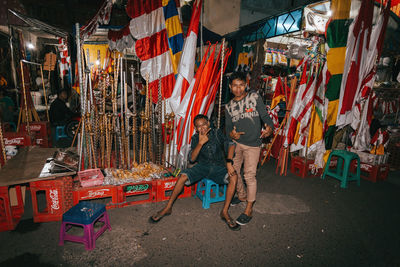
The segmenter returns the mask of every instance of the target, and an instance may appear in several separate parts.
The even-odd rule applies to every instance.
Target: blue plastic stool
[[[360,186],[360,160],[359,156],[355,153],[349,151],[343,150],[334,150],[330,153],[321,179],[325,179],[325,176],[328,175],[341,181],[341,188],[347,188],[347,181],[357,181],[357,185]],[[329,169],[330,164],[332,156],[337,156],[337,165],[336,169]],[[350,170],[351,163],[355,159],[357,162],[357,166],[356,173],[351,173]]]
[[[205,210],[206,209],[210,208],[210,204],[218,202],[225,201],[226,196],[226,192],[227,186],[225,185],[221,185],[217,184],[211,180],[207,179],[202,179],[197,185],[196,196],[200,198],[201,201],[202,199],[202,206]]]
[[[68,137],[65,132],[65,125],[61,125],[63,126],[56,126],[55,137],[55,142],[56,142],[61,138],[66,138]]]
[[[59,245],[63,245],[65,240],[75,242],[84,243],[86,250],[91,250],[95,248],[96,239],[108,229],[111,230],[111,228],[108,215],[104,204],[85,201],[82,201],[64,213],[62,219],[62,223],[60,231],[60,236]],[[83,227],[83,236],[77,236],[66,233],[74,226]],[[94,230],[94,225],[97,221],[104,222],[103,226],[96,232]]]

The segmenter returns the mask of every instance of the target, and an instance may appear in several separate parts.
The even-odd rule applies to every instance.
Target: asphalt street
[[[259,168],[257,176],[258,182],[258,192],[253,219],[238,232],[231,231],[218,216],[223,203],[216,203],[206,210],[201,207],[201,202],[197,197],[178,199],[174,207],[172,215],[164,218],[157,224],[148,224],[148,218],[166,203],[152,203],[109,210],[112,230],[106,232],[96,240],[96,248],[92,251],[85,251],[83,244],[66,242],[64,246],[58,246],[60,222],[33,223],[30,199],[28,194],[25,208],[26,212],[16,230],[0,233],[0,266],[212,266],[400,266],[400,172],[390,172],[388,180],[374,183],[362,179],[360,188],[352,181],[345,190],[340,187],[339,181],[332,178],[322,179],[318,177],[302,179],[288,172],[287,176],[275,175],[275,162],[271,161]],[[235,218],[244,210],[244,203],[230,208],[231,215]]]

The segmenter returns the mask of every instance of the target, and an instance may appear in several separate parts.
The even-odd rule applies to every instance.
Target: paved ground
[[[32,223],[32,215],[27,212],[16,230],[0,233],[0,266],[132,266],[235,266],[239,265],[248,266],[400,266],[400,172],[391,172],[388,181],[375,183],[362,180],[359,188],[352,182],[347,189],[340,189],[338,181],[332,178],[325,180],[317,178],[302,179],[290,174],[282,177],[274,174],[275,163],[270,162],[259,169],[258,176],[259,191],[253,220],[239,232],[230,231],[218,216],[222,203],[213,204],[209,210],[202,209],[200,200],[193,198],[178,200],[171,216],[165,218],[155,226],[147,222],[150,215],[161,208],[164,203],[155,203],[110,210],[112,231],[104,233],[97,241],[95,250],[87,252],[81,244],[68,242],[63,246],[58,246],[59,222],[36,224]],[[245,207],[239,205],[231,208],[231,215],[236,218]],[[31,202],[27,201],[25,209],[30,209]]]

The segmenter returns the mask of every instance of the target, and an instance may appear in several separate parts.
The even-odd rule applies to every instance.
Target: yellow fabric
[[[168,4],[170,0],[162,0],[162,5],[164,6],[168,5]]]
[[[373,147],[370,152],[372,154],[380,155],[384,155],[384,146],[385,145],[381,144],[379,145],[377,146],[379,147],[373,146]]]
[[[339,100],[333,100],[335,101],[330,101],[328,104],[327,121],[328,126],[331,126],[336,124],[337,114],[338,110]]]
[[[335,48],[330,48],[328,52],[327,53],[327,65],[328,69],[331,74],[331,75],[342,74],[344,68],[346,51],[346,47],[339,47]]]
[[[169,50],[171,55],[171,59],[173,67],[174,73],[177,74],[178,72],[178,67],[180,60],[182,52],[182,51],[177,52],[174,56],[172,53],[171,47]]]
[[[165,22],[166,28],[168,33],[168,37],[170,38],[178,34],[182,33],[182,29],[181,24],[179,20],[179,16],[175,16],[168,18]]]
[[[285,101],[286,97],[283,95],[280,95],[276,96],[276,97],[272,99],[271,106],[271,110],[275,108],[279,103],[281,100]]]
[[[300,130],[300,123],[297,123],[296,133],[295,134],[294,141],[293,143],[297,145],[300,137],[300,132],[299,134]]]
[[[331,6],[330,8],[332,12],[332,20],[344,19],[348,19],[350,14],[351,1],[349,0],[331,0]]]
[[[238,60],[237,65],[242,65],[240,64],[249,65],[249,62],[248,53],[244,52],[240,53],[238,56]]]
[[[85,54],[86,59],[89,64],[93,64],[94,66],[98,66],[102,68],[104,64],[104,60],[106,56],[108,48],[108,44],[84,44],[83,46],[83,50]],[[97,65],[95,61],[99,60],[100,65]]]
[[[325,166],[326,165],[328,158],[332,150],[326,150],[326,151],[323,157],[323,161],[325,162]]]
[[[309,135],[307,145],[309,147],[319,141],[323,139],[323,125],[315,109],[315,107],[312,112],[310,124]]]

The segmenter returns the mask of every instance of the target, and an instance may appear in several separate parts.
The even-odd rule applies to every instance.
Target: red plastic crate
[[[39,138],[44,139],[48,139],[50,135],[51,137],[51,132],[50,123],[48,122],[31,122],[30,121],[29,126],[31,132],[35,133],[36,137]],[[27,134],[28,132],[26,123],[22,123],[21,126],[21,131]]]
[[[364,179],[375,183],[376,181],[381,180],[386,180],[388,175],[389,169],[389,164],[372,165],[367,163],[360,163],[360,177]],[[356,162],[353,162],[352,166],[351,167],[352,171],[354,172],[356,168]]]
[[[111,202],[107,203],[106,206],[107,209],[119,207],[118,206],[119,201],[118,186],[112,185],[108,185],[106,186],[100,186],[88,187],[82,188],[84,187],[78,187],[73,189],[73,205],[75,205],[79,203],[79,202],[83,200],[98,199],[112,197]]]
[[[79,171],[78,173],[78,177],[82,187],[88,187],[102,185],[104,180],[104,176],[99,168],[95,169],[88,169],[83,171]]]
[[[6,132],[2,135],[4,136],[4,141],[5,145],[23,146],[30,146],[31,144],[31,140],[29,136],[25,133]]]
[[[9,186],[2,186],[0,189],[0,232],[3,231],[14,230],[16,226],[19,222],[24,212],[24,205],[22,195],[21,186],[15,186],[17,199],[17,205],[11,206],[9,191]]]
[[[33,218],[34,222],[39,222],[58,221],[62,219],[62,215],[70,208],[72,207],[73,200],[72,185],[72,177],[62,177],[53,180],[37,181],[30,183],[30,187],[32,202],[33,214]],[[46,200],[46,207],[40,212],[38,208],[39,205],[37,197],[37,191],[44,191]]]
[[[174,188],[178,178],[173,177],[175,178],[164,178],[156,180],[157,185],[156,190],[156,202],[159,202],[169,200],[170,196],[166,194],[174,189]],[[192,197],[192,186],[184,186],[183,192],[180,194],[178,198]]]
[[[118,186],[118,191],[119,207],[123,207],[140,204],[154,202],[156,198],[156,191],[157,183],[154,181],[143,181],[135,183],[129,183]]]

